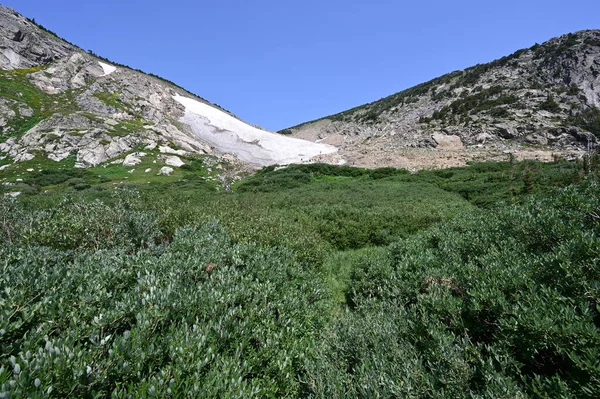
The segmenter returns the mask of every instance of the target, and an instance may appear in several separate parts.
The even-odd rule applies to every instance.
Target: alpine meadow
[[[493,62],[449,74],[375,102],[275,133],[262,129],[164,79],[83,51],[8,7],[0,8],[0,398],[600,398],[600,180],[600,31],[583,31],[559,37]]]

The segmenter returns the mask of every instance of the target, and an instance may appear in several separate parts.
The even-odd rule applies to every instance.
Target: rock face
[[[207,136],[200,135],[185,121],[186,107],[174,99],[185,99],[201,105],[207,110],[207,115],[198,115],[210,126],[217,123],[209,118],[235,121],[234,128],[259,130],[168,81],[101,59],[70,44],[7,7],[0,6],[0,81],[11,90],[0,92],[0,157],[10,157],[15,163],[43,156],[58,162],[72,155],[76,156],[76,167],[95,166],[135,151],[140,147],[149,150],[171,155],[165,158],[169,165],[179,167],[185,163],[178,157],[194,154],[210,154],[222,156],[229,152],[238,157],[242,154],[252,164],[254,147],[259,148],[261,143],[237,143],[236,147],[223,149]],[[139,158],[131,154],[124,161],[127,166],[139,164]],[[208,132],[214,135],[239,133],[233,130],[220,129]],[[281,141],[281,136],[276,133],[260,131],[265,135]],[[264,164],[262,158],[254,164]]]
[[[490,150],[499,153],[534,146],[541,151],[583,151],[595,148],[600,134],[600,37],[599,30],[589,30],[566,35],[515,53],[490,63],[454,72],[374,102],[331,116],[284,130],[279,133],[306,139],[318,139],[338,146],[340,155],[357,165],[382,166],[393,164],[398,160],[398,154],[406,154],[410,151],[428,151],[431,157],[439,150],[458,151],[461,145],[466,148],[461,152]],[[446,137],[455,137],[451,145]]]
[[[77,51],[75,47],[57,38],[52,34],[43,30],[33,22],[28,20],[14,11],[6,7],[0,7],[0,67],[3,69],[15,69],[30,68],[39,65],[48,63],[57,59],[66,57]]]

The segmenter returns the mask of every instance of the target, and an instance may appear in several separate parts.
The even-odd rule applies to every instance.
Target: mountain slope
[[[96,166],[134,152],[140,158],[157,149],[180,156],[199,154],[233,154],[247,164],[266,165],[307,161],[316,155],[336,152],[335,147],[282,136],[254,127],[167,81],[108,61],[83,51],[61,39],[10,9],[0,6],[0,156],[7,169],[10,162],[27,161],[36,158],[47,158],[59,162],[74,154],[78,167]]]
[[[402,156],[421,149],[429,157],[446,156],[438,150],[452,151],[465,159],[481,155],[491,157],[504,151],[524,151],[532,148],[557,152],[569,152],[596,147],[596,136],[600,134],[600,31],[594,30],[569,34],[523,50],[489,63],[454,72],[374,102],[334,115],[284,130],[279,133],[312,140],[318,139],[340,146],[340,155],[351,162],[363,166],[403,164]]]

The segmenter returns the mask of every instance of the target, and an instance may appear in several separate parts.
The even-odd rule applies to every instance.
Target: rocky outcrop
[[[3,69],[18,69],[29,68],[45,64],[61,58],[67,57],[77,51],[75,47],[58,38],[51,33],[42,29],[31,21],[20,15],[8,7],[0,6],[0,67]]]
[[[439,149],[456,150],[456,146],[443,144],[435,139],[434,135],[441,134],[459,139],[466,149],[475,148],[496,150],[500,153],[522,146],[533,146],[550,151],[584,151],[595,148],[600,131],[600,73],[600,30],[589,30],[563,36],[486,64],[451,73],[385,98],[335,115],[287,129],[281,132],[295,137],[321,140],[327,143],[339,143],[341,156],[351,159],[361,159],[360,164],[389,164],[394,155],[409,149]],[[378,159],[365,161],[364,153],[371,154]]]
[[[125,155],[124,165],[131,166],[137,164],[139,157],[129,154],[142,146],[148,151],[157,151],[167,164],[176,167],[185,165],[180,157],[195,154],[209,154],[221,157],[227,153],[251,158],[248,162],[257,164],[254,154],[263,144],[269,144],[263,136],[281,141],[281,136],[255,128],[202,99],[167,81],[121,65],[115,65],[71,45],[6,7],[0,6],[0,78],[16,93],[0,99],[0,157],[11,157],[13,161],[18,162],[40,156],[59,161],[75,154],[77,167],[95,166]],[[263,143],[239,141],[231,148],[217,145],[211,138],[225,134],[238,135],[244,132],[262,136]],[[193,112],[188,109],[192,102],[199,111],[198,117],[206,122],[206,129],[200,131],[185,120],[185,116]],[[272,149],[267,162],[272,164],[281,150],[296,151],[295,146],[307,143],[294,139],[285,139],[289,145]],[[311,157],[298,150],[307,162]]]

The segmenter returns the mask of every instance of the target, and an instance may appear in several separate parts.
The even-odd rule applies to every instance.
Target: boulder
[[[174,171],[174,169],[170,167],[166,166],[164,167],[162,167],[157,174],[159,176],[163,175],[166,176],[171,176]]]
[[[185,163],[177,156],[159,156],[159,160],[161,160],[167,165],[176,167],[180,167],[184,165]]]
[[[541,133],[535,133],[525,137],[525,142],[536,145],[548,145],[548,139],[545,134]]]
[[[494,128],[496,135],[505,139],[512,139],[516,137],[518,133],[517,132],[515,128],[506,124],[495,124]]]
[[[176,150],[168,146],[160,146],[159,148],[159,152],[167,154],[173,154],[177,155],[184,156],[186,155],[186,151],[182,150]]]
[[[597,139],[595,135],[589,132],[573,127],[568,130],[568,133],[572,135],[577,141],[585,145],[593,146],[595,148],[597,141]]]
[[[461,138],[458,136],[449,135],[441,133],[434,133],[432,136],[432,140],[434,140],[436,144],[436,148],[441,149],[459,149],[464,148]]]
[[[137,153],[128,154],[125,158],[123,162],[123,166],[129,167],[131,166],[135,166],[141,163],[142,162],[141,157],[145,156],[146,154],[147,153],[139,152],[135,152]]]

